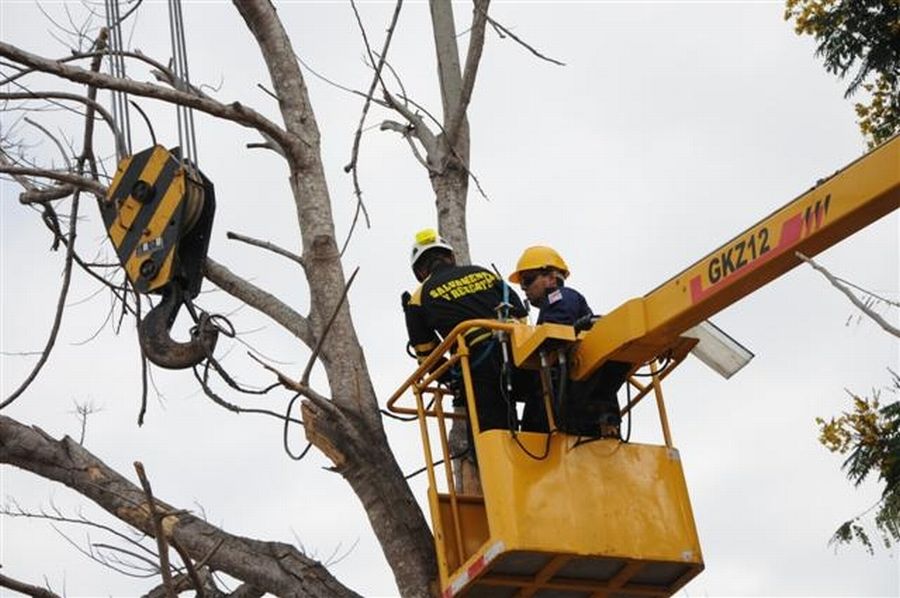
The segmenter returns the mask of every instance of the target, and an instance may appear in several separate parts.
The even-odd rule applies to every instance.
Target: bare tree
[[[9,110],[34,110],[35,101],[84,112],[85,124],[80,151],[55,138],[64,160],[62,167],[32,160],[7,129],[0,155],[0,171],[22,185],[21,204],[40,210],[56,244],[68,250],[67,275],[76,269],[105,282],[118,300],[120,317],[140,314],[140,300],[123,284],[111,281],[109,264],[97,264],[83,258],[76,249],[79,195],[89,194],[103,200],[108,182],[101,150],[94,150],[94,124],[103,123],[117,146],[123,137],[112,116],[96,99],[97,89],[113,90],[147,102],[151,100],[178,105],[257,132],[264,141],[248,145],[270,149],[282,157],[301,238],[299,254],[234,232],[228,237],[284,255],[301,266],[309,291],[309,310],[306,314],[210,257],[206,262],[205,277],[225,292],[268,317],[312,351],[310,362],[300,377],[285,374],[270,364],[262,364],[286,396],[302,397],[302,421],[308,441],[326,456],[361,501],[403,596],[427,596],[435,592],[436,564],[430,530],[387,443],[376,393],[345,296],[352,279],[346,276],[322,159],[319,130],[295,46],[269,0],[234,0],[234,6],[253,36],[270,75],[271,94],[278,102],[279,117],[273,120],[243,103],[220,100],[179,78],[163,60],[156,61],[136,50],[119,48],[116,57],[150,67],[159,84],[100,72],[108,30],[72,27],[73,51],[65,57],[46,57],[0,41],[4,84],[17,89],[0,95]],[[173,595],[184,589],[201,590],[200,572],[220,571],[243,582],[242,595],[326,596],[355,594],[329,574],[325,566],[291,546],[232,535],[184,509],[154,499],[145,476],[142,488],[112,469],[71,438],[55,439],[36,427],[0,415],[0,461],[69,486],[127,524],[156,539],[163,583],[158,595]],[[488,0],[475,0],[465,59],[460,60],[452,3],[447,0],[430,2],[443,113],[438,119],[419,106],[398,83],[386,84],[390,42],[403,1],[398,3],[381,48],[372,48],[360,21],[372,78],[365,104],[348,170],[356,178],[359,138],[371,102],[395,113],[380,128],[401,134],[425,169],[433,187],[440,231],[456,247],[460,262],[470,261],[466,228],[466,203],[471,173],[467,111],[472,96],[488,23]],[[210,371],[217,372],[234,388],[240,388],[213,359],[197,377],[206,392],[220,404],[236,411],[265,412],[288,423],[295,418],[270,411],[240,407],[217,395],[210,382]],[[75,91],[37,88],[28,81],[41,73],[75,86]],[[320,363],[327,377],[328,391],[313,389],[309,380],[313,362]],[[24,394],[40,367],[4,403],[4,407]],[[182,558],[185,567],[178,569],[166,557],[170,545]],[[60,294],[57,320],[62,319],[66,284]],[[53,346],[56,327],[45,348],[43,362]],[[366,211],[357,182],[358,213]],[[69,216],[59,215],[67,200]]]

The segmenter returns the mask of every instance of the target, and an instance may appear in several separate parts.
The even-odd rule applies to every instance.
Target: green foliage
[[[900,130],[900,82],[897,74],[890,75],[880,74],[874,84],[864,84],[863,88],[870,93],[871,99],[868,104],[856,103],[855,109],[859,119],[858,123],[863,134],[868,140],[868,144],[870,148],[875,146],[889,138]],[[900,38],[896,41],[900,46]]]
[[[794,21],[795,31],[800,35],[812,35],[818,43],[816,55],[823,57],[826,69],[843,79],[850,74],[850,82],[844,97],[850,97],[862,87],[870,97],[868,103],[855,103],[860,128],[871,148],[900,131],[900,0],[786,0],[784,19]]]
[[[874,523],[886,548],[900,540],[900,399],[883,406],[879,403],[880,393],[876,391],[871,397],[860,397],[851,393],[853,409],[827,421],[821,418],[815,419],[820,429],[820,442],[831,451],[843,455],[848,455],[842,466],[848,478],[857,486],[865,480],[870,473],[877,472],[879,482],[885,483],[881,499],[869,510],[843,523],[832,536],[831,543],[839,544],[858,541],[872,554],[874,546],[861,522],[864,516],[875,509]],[[891,370],[892,380],[891,392],[895,394],[900,390],[900,377]]]

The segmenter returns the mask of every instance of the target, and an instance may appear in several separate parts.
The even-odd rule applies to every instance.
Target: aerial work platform
[[[507,431],[493,430],[482,433],[477,442],[484,497],[457,497],[464,548],[457,550],[451,495],[437,495],[441,530],[436,532],[436,542],[443,543],[446,569],[457,573],[449,577],[448,597],[467,587],[469,596],[630,596],[669,596],[703,569],[701,553],[678,453],[666,447],[622,443],[611,438],[578,444],[575,436],[553,435],[545,460],[534,460],[522,450]],[[518,439],[535,455],[544,449],[546,434],[518,433]]]
[[[573,327],[550,324],[535,326],[499,320],[470,320],[456,327],[387,402],[392,411],[416,416],[421,432],[429,484],[429,498],[442,596],[536,596],[548,598],[671,596],[704,568],[679,455],[672,442],[660,384],[699,342],[690,333],[704,321],[813,256],[900,207],[900,134],[825,179],[642,297],[629,299],[578,335]],[[457,491],[459,468],[449,450],[447,419],[467,419],[444,402],[452,395],[439,381],[453,367],[461,374],[468,413],[476,413],[468,347],[462,334],[474,327],[489,329],[509,359],[504,366],[539,370],[551,433],[498,430],[480,431],[476,417],[470,421],[480,472],[480,491]],[[626,443],[591,432],[593,409],[624,384],[627,400],[620,413],[625,416],[650,392],[655,396],[664,445]],[[562,390],[568,382],[588,391],[581,394]],[[409,390],[416,401],[412,407],[399,404]],[[574,425],[583,415],[588,419],[586,429]],[[567,400],[577,405],[566,413]],[[643,379],[635,375],[648,367]]]
[[[538,352],[566,351],[575,338],[572,327],[537,326],[478,319],[458,326],[387,404],[392,411],[418,415],[429,482],[428,498],[437,552],[442,596],[493,596],[590,597],[670,596],[703,569],[703,562],[678,451],[671,444],[660,392],[657,397],[666,445],[624,443],[618,439],[570,435],[554,430],[552,434],[503,430],[479,431],[477,421],[471,422],[481,484],[481,494],[459,492],[454,478],[458,464],[450,458],[447,419],[466,417],[450,410],[447,391],[435,382],[444,372],[458,364],[465,384],[469,413],[475,413],[464,332],[475,327],[485,327],[514,340],[511,345],[513,361],[526,367],[539,363]],[[686,354],[693,342],[685,341],[664,369],[653,373],[653,383],[645,386],[631,379],[636,395],[623,409],[627,412],[649,393],[659,390],[659,382]],[[417,407],[402,407],[397,402],[411,388]],[[449,359],[429,373],[442,355]]]

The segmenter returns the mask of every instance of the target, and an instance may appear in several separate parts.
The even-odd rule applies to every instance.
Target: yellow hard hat
[[[440,237],[435,229],[427,228],[416,233],[410,256],[410,263],[413,268],[420,257],[429,250],[440,248],[453,252],[453,248],[444,238]]]
[[[524,250],[516,265],[516,270],[507,277],[511,283],[518,284],[520,281],[520,274],[525,271],[532,270],[537,270],[545,268],[552,268],[562,273],[563,278],[567,278],[569,274],[569,268],[557,251],[550,247],[546,246],[533,246]]]

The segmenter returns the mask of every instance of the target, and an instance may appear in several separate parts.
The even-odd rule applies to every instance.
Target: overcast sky
[[[558,248],[572,269],[571,285],[582,291],[598,314],[645,293],[865,151],[843,85],[823,70],[810,39],[797,37],[782,19],[783,2],[514,2],[494,2],[493,16],[563,67],[538,60],[520,45],[489,32],[470,113],[473,170],[489,199],[470,192],[469,229],[473,260],[510,271],[523,247],[542,242]],[[849,406],[846,390],[866,394],[889,383],[888,367],[898,367],[898,344],[870,321],[856,321],[851,305],[816,272],[801,267],[717,315],[716,322],[757,354],[751,365],[727,382],[693,359],[681,367],[665,388],[673,439],[681,454],[707,569],[679,594],[687,596],[892,596],[900,593],[896,550],[828,547],[828,539],[836,526],[878,501],[874,483],[854,489],[839,469],[842,459],[819,446],[814,418],[834,415]],[[312,556],[337,561],[331,569],[341,581],[366,596],[395,594],[393,579],[354,495],[319,454],[295,464],[281,452],[281,427],[273,420],[223,411],[196,390],[190,372],[153,372],[156,388],[143,429],[136,426],[141,375],[136,340],[127,323],[118,335],[107,320],[111,297],[77,272],[56,350],[37,383],[3,414],[40,426],[54,437],[80,432],[73,404],[88,401],[103,409],[89,419],[85,446],[132,479],[134,460],[143,461],[158,496],[179,507],[204,510],[209,520],[233,533],[300,543]],[[349,299],[377,390],[383,402],[411,371],[398,295],[415,284],[406,262],[413,233],[436,222],[430,185],[402,139],[373,126],[389,115],[375,112],[363,139],[360,174],[372,227],[356,231],[344,268],[362,268]],[[250,131],[199,115],[197,121],[200,166],[216,186],[218,208],[210,255],[305,312],[309,303],[301,273],[287,260],[226,240],[226,230],[264,238],[293,250],[300,246],[284,166],[275,156],[244,146],[259,139]],[[64,255],[47,252],[50,241],[37,213],[19,207],[15,185],[0,185],[0,312],[3,398],[19,385],[33,363],[50,329]],[[239,100],[276,119],[274,101],[256,86],[269,83],[252,39],[229,2],[185,2],[191,79],[223,102]],[[0,560],[5,574],[76,596],[137,595],[156,583],[117,576],[82,556],[46,523],[0,517]],[[366,89],[370,77],[350,5],[343,2],[282,2],[277,5],[299,54],[315,71],[344,86]],[[362,100],[308,75],[339,234],[346,234],[354,212],[351,181],[341,168],[348,160]],[[894,300],[898,300],[898,218],[894,213],[819,256],[830,270]],[[426,4],[410,2],[405,6],[390,58],[409,95],[438,115],[440,107]],[[230,316],[245,342],[289,371],[304,367],[309,351],[266,319],[214,290],[200,297],[201,305]],[[3,466],[0,495],[32,510],[54,504],[70,515],[82,512],[116,525],[86,500],[58,485]],[[31,1],[0,0],[1,39],[45,56],[63,57],[68,51],[48,33],[53,28]],[[129,37],[132,46],[165,61],[169,55],[165,3],[146,2]],[[85,200],[78,242],[85,257],[110,255],[98,212]],[[385,423],[404,471],[421,466],[417,434],[412,424]],[[267,373],[247,364],[245,345],[226,341],[216,351],[246,384],[268,384]],[[34,153],[57,161],[54,145],[19,120],[22,113],[3,112],[1,133],[18,132],[34,142]],[[361,2],[368,33],[379,45],[393,2]],[[173,109],[144,101],[160,142],[175,146]],[[659,442],[655,412],[648,402],[634,421],[636,441]],[[60,22],[84,12],[79,3],[42,2],[43,9]],[[82,546],[110,538],[69,527],[61,529]],[[151,144],[145,127],[132,118],[135,149]],[[282,410],[284,398],[246,399]],[[60,113],[39,113],[48,123],[62,123]],[[424,478],[412,482],[424,505]],[[469,6],[459,4],[459,20],[468,20]],[[294,450],[303,447],[302,433],[294,432]]]

